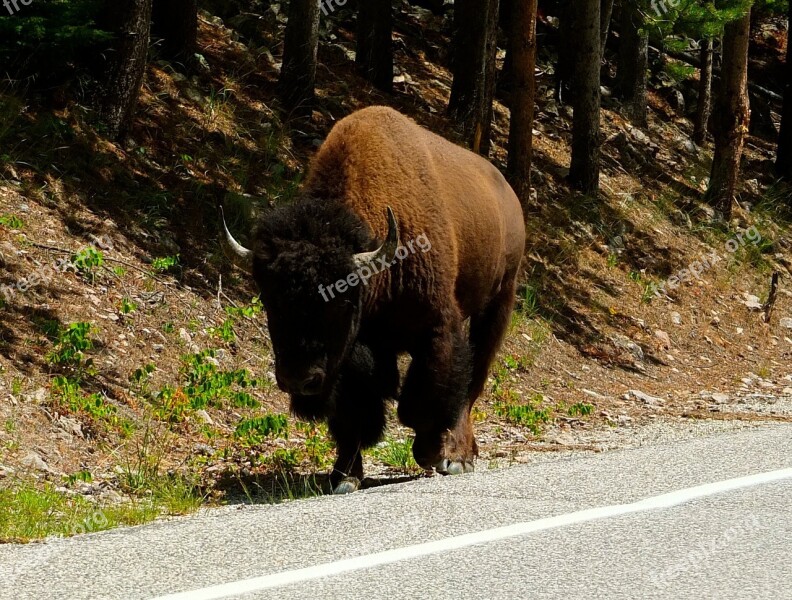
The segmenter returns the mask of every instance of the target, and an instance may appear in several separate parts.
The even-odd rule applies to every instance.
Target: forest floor
[[[11,91],[0,96],[0,285],[5,292],[0,311],[0,541],[33,539],[54,533],[71,533],[191,511],[205,503],[274,501],[322,492],[334,452],[324,427],[299,422],[288,414],[288,398],[274,386],[273,359],[264,317],[250,281],[231,268],[218,246],[216,203],[225,203],[234,231],[244,231],[256,212],[294,197],[310,157],[335,122],[359,107],[389,104],[449,139],[459,140],[443,115],[451,85],[447,56],[449,23],[443,18],[412,7],[397,19],[397,81],[393,95],[377,92],[355,73],[353,24],[344,10],[323,22],[317,108],[311,123],[292,122],[273,109],[283,17],[272,9],[260,16],[202,15],[200,37],[208,70],[190,76],[178,65],[155,60],[149,67],[135,127],[123,146],[110,143],[89,126],[89,112],[70,102],[53,112]],[[772,179],[773,137],[749,136],[743,166],[745,185],[732,223],[716,224],[702,199],[711,160],[711,143],[699,149],[689,141],[693,126],[679,105],[691,86],[683,66],[673,63],[653,75],[649,127],[639,131],[621,117],[604,84],[602,193],[597,199],[578,196],[566,184],[571,128],[570,109],[553,100],[552,54],[541,48],[533,182],[537,195],[528,216],[529,240],[518,308],[485,394],[474,407],[481,469],[530,460],[538,452],[577,450],[596,452],[704,431],[792,420],[792,292],[787,288],[791,258],[789,193]],[[385,441],[366,453],[367,485],[427,475],[412,462],[410,432],[396,424],[394,408]],[[767,59],[754,67],[770,81],[784,51],[777,23],[757,31]],[[504,167],[509,113],[498,99],[492,161]],[[774,270],[783,276],[769,324],[764,322],[762,309]],[[675,275],[686,281],[656,296],[653,289]],[[97,506],[102,512],[101,525],[84,521]],[[778,115],[768,108],[768,127],[777,126]]]

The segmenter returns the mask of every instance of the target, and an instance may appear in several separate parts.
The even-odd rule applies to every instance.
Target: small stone
[[[654,407],[658,407],[664,405],[666,401],[661,398],[652,396],[642,392],[638,390],[630,390],[625,396],[626,401],[632,399],[630,398],[635,398],[642,401],[646,405]]]
[[[206,456],[210,456],[214,454],[214,449],[210,446],[206,444],[202,443],[198,443],[193,446],[193,453]]]
[[[633,421],[632,417],[622,414],[617,416],[617,421],[619,425],[624,426],[628,425]]]
[[[669,334],[667,332],[660,330],[655,330],[655,337],[661,342],[663,349],[669,350],[672,346]]]
[[[19,462],[24,466],[31,469],[44,472],[50,473],[54,472],[49,465],[45,462],[41,456],[34,452],[30,452]]]
[[[682,321],[681,316],[678,312],[672,312],[671,315],[672,322],[676,325],[681,325]]]
[[[61,416],[58,421],[59,426],[66,432],[70,434],[80,438],[84,438],[81,423],[75,419],[63,416]]]
[[[206,424],[214,424],[213,420],[206,410],[201,409],[194,412],[195,416],[200,422]]]
[[[748,307],[751,310],[762,310],[763,306],[758,297],[754,295],[745,294],[745,298],[744,305]]]
[[[0,464],[0,479],[14,474],[16,472],[15,471],[12,467]]]
[[[785,328],[792,329],[792,318],[787,317],[783,317],[785,318],[780,319],[779,324],[780,326]]]
[[[722,393],[713,393],[711,397],[714,402],[718,404],[723,404],[728,402],[730,398],[730,396],[726,394]]]

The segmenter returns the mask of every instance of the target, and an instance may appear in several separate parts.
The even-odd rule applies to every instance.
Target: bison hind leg
[[[415,353],[399,401],[399,416],[402,423],[414,429],[416,433],[413,449],[413,454],[417,463],[425,469],[433,468],[442,473],[453,474],[472,471],[477,449],[469,414],[468,395],[472,361],[470,346],[460,326],[448,326],[433,338],[425,351]]]
[[[491,365],[500,347],[509,326],[512,312],[515,303],[516,287],[516,275],[508,275],[504,279],[499,292],[480,314],[470,316],[470,342],[473,352],[473,372],[468,395],[469,407],[471,408],[484,389]]]
[[[335,493],[346,493],[357,490],[363,478],[362,450],[376,444],[381,438],[386,424],[385,401],[394,395],[399,377],[395,356],[375,355],[370,348],[362,344],[356,344],[342,372],[328,423],[330,433],[337,445],[337,458],[329,480]]]

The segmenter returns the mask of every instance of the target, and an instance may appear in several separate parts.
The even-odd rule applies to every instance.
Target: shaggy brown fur
[[[301,200],[278,215],[266,216],[256,235],[254,271],[269,318],[281,386],[289,389],[288,380],[319,371],[329,379],[319,396],[293,394],[293,408],[302,414],[328,418],[339,448],[335,474],[362,477],[359,448],[375,443],[382,430],[384,408],[371,408],[396,390],[396,355],[407,351],[413,359],[399,396],[399,418],[417,432],[413,451],[419,464],[446,472],[470,470],[477,451],[468,412],[485,385],[488,370],[508,326],[525,239],[523,215],[517,198],[500,172],[486,160],[426,130],[389,107],[371,107],[352,114],[336,125],[314,159]],[[430,252],[417,251],[372,278],[368,285],[349,290],[324,306],[296,293],[297,286],[305,290],[346,277],[353,253],[375,249],[387,233],[386,206],[394,210],[403,246],[422,235],[432,243]],[[328,321],[341,330],[327,333],[334,343],[306,330],[325,327]],[[390,383],[378,389],[373,372]],[[469,336],[464,333],[463,322],[470,318]],[[315,312],[322,312],[322,323],[312,319]]]

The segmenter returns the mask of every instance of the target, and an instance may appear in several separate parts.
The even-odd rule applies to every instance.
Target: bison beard
[[[260,291],[275,352],[278,386],[291,394],[292,412],[305,419],[326,420],[337,445],[337,459],[330,479],[335,492],[354,491],[363,477],[361,450],[378,443],[385,426],[385,402],[397,397],[399,419],[417,432],[412,452],[420,466],[450,474],[472,471],[477,448],[470,419],[471,407],[483,390],[490,366],[509,323],[525,240],[523,218],[517,198],[500,173],[485,160],[425,130],[390,108],[375,107],[356,112],[336,125],[313,161],[310,175],[298,201],[265,214],[255,231],[251,251],[241,247],[227,234],[234,255],[250,267]],[[424,235],[433,243],[431,252],[414,254],[373,276],[366,286],[355,286],[326,302],[316,291],[321,284],[344,279],[365,260],[371,260],[395,249],[397,227],[402,240]],[[405,352],[412,359],[402,386],[396,359]],[[469,318],[469,334],[462,326]]]

